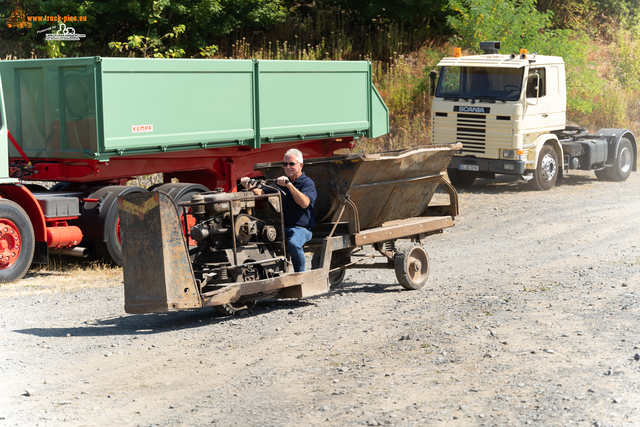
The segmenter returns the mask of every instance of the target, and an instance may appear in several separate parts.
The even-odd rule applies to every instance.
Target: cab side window
[[[546,94],[546,72],[544,68],[537,69],[531,69],[527,80],[526,98],[533,98],[544,97]]]

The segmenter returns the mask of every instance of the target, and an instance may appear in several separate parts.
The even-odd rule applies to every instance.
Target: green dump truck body
[[[8,128],[30,158],[67,159],[90,158],[103,161],[119,156],[245,145],[257,149],[263,144],[314,139],[359,136],[375,137],[388,133],[388,111],[372,83],[370,62],[361,61],[284,61],[113,58],[90,57],[84,58],[0,61],[0,68]],[[17,158],[18,152],[12,148],[11,155]]]

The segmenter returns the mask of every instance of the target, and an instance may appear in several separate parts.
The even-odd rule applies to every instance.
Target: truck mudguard
[[[633,132],[627,129],[604,128],[606,129],[600,129],[595,135],[602,136],[611,136],[615,137],[613,144],[609,145],[608,150],[608,164],[611,164],[617,156],[618,152],[618,147],[622,138],[627,138],[631,143],[633,150],[635,159],[637,159],[638,151],[637,146],[637,142]],[[637,162],[633,162],[632,167],[632,171],[637,171]]]

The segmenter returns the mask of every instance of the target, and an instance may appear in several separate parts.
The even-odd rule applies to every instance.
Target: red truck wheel
[[[21,279],[25,275],[29,268],[33,259],[35,243],[33,227],[29,218],[25,211],[13,201],[2,199],[0,203],[0,282],[12,282]]]

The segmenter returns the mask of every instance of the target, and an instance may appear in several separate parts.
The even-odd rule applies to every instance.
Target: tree
[[[129,43],[128,37],[135,35],[140,37],[132,42],[142,47],[146,41],[148,46],[159,39],[163,40],[159,48],[165,47],[176,52],[183,48],[186,56],[200,55],[201,50],[211,46],[215,39],[239,28],[245,28],[254,31],[261,30],[279,22],[284,22],[289,13],[281,0],[175,0],[111,0],[107,2],[76,0],[23,0],[13,2],[31,16],[87,16],[87,21],[75,24],[76,31],[87,35],[81,42],[60,45],[61,54],[69,56],[109,55],[113,52],[109,47],[109,42],[128,40],[120,43]],[[58,23],[54,22],[36,22],[31,29],[6,28],[7,19],[13,4],[0,12],[0,38],[3,42],[10,41],[12,46],[26,56],[32,49],[40,57],[45,53],[44,34],[36,32]],[[153,16],[156,21],[149,27],[150,13],[161,4],[161,15]],[[175,36],[180,24],[187,30],[177,40]],[[171,41],[171,47],[163,46],[167,41]]]
[[[539,46],[546,44],[552,34],[549,28],[552,21],[552,12],[540,12],[536,10],[536,0],[449,0],[448,5],[451,13],[447,18],[447,22],[458,34],[462,47],[479,52],[479,42],[493,40],[501,42],[503,52],[518,52],[522,48],[526,48],[530,51],[538,50]]]

